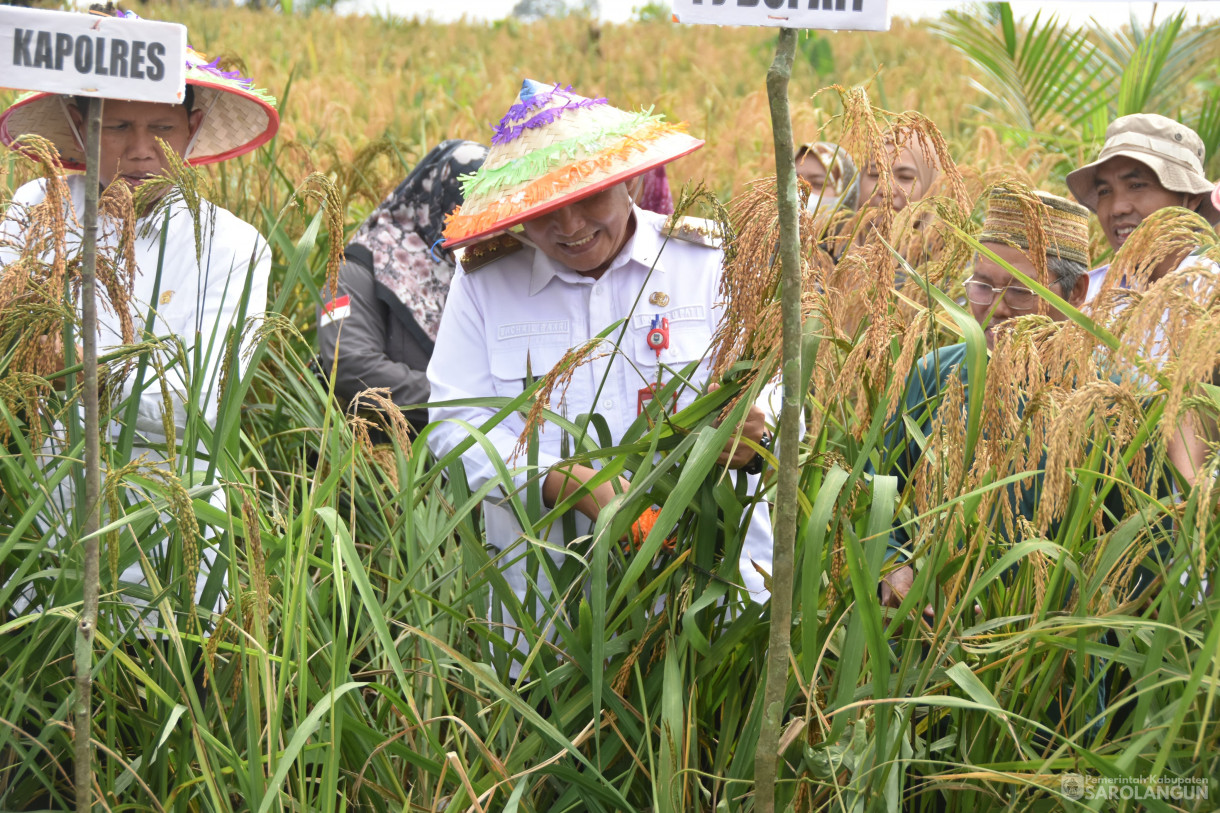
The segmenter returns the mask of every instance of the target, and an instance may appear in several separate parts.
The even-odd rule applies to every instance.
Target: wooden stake
[[[96,269],[96,251],[99,187],[100,139],[103,99],[92,99],[89,104],[86,144],[86,172],[82,251],[82,345],[85,452],[85,514],[82,530],[84,540],[83,601],[77,629],[75,652],[74,754],[75,758],[75,797],[77,813],[89,813],[92,808],[92,716],[91,701],[93,644],[98,614],[99,580],[99,544],[96,533],[100,525],[100,441],[97,358]]]
[[[795,53],[797,30],[784,28],[779,33],[774,59],[766,79],[771,115],[776,165],[780,238],[782,326],[783,335],[781,368],[783,396],[780,418],[779,467],[775,511],[771,590],[771,621],[764,692],[764,714],[755,755],[755,811],[770,813],[775,810],[775,788],[778,772],[780,730],[787,689],[791,630],[794,554],[797,512],[799,417],[804,398],[801,376],[801,273],[797,191],[791,121],[787,92]]]

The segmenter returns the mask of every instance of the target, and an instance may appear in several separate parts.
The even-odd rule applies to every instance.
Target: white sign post
[[[85,448],[84,462],[83,597],[75,644],[76,691],[74,704],[76,809],[83,813],[92,810],[92,660],[99,591],[100,459],[96,308],[96,246],[101,124],[105,98],[179,105],[185,97],[186,28],[180,24],[0,6],[0,84],[13,88],[96,98],[88,107],[85,150],[86,176],[82,247],[81,329]]]
[[[839,30],[888,30],[890,26],[888,0],[673,0],[673,16],[676,22],[742,26],[771,26],[776,27]]]
[[[186,30],[181,24],[2,6],[0,10],[0,86],[16,89],[152,102],[179,103],[184,99]]]

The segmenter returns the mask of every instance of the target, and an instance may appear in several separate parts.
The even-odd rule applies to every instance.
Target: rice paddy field
[[[990,352],[963,301],[985,190],[1001,182],[1066,194],[1065,173],[1095,156],[1108,120],[1128,112],[1159,112],[1191,123],[1207,144],[1209,178],[1220,174],[1220,34],[1170,17],[1152,29],[1080,30],[1005,18],[1003,8],[875,33],[810,33],[799,38],[789,92],[796,140],[831,139],[864,156],[895,126],[924,140],[945,168],[935,195],[828,255],[824,220],[802,219],[804,424],[800,454],[791,632],[776,731],[763,722],[770,607],[741,601],[734,579],[743,500],[715,465],[727,397],[759,385],[778,371],[775,160],[765,78],[775,52],[776,32],[567,18],[535,23],[439,24],[155,3],[142,16],[186,23],[191,45],[254,78],[282,101],[279,136],[255,153],[177,179],[258,227],[274,250],[269,313],[246,326],[247,372],[227,378],[213,428],[193,400],[182,448],[197,448],[210,465],[131,463],[131,437],[105,440],[99,615],[91,656],[91,718],[75,722],[84,511],[72,507],[46,522],[50,493],[81,476],[80,389],[57,389],[37,350],[47,324],[77,329],[69,296],[80,265],[33,270],[40,307],[13,298],[13,267],[0,282],[0,809],[152,811],[1212,811],[1220,804],[1220,601],[1212,594],[1220,558],[1213,424],[1220,409],[1220,286],[1212,276],[1171,276],[1058,322],[1027,316]],[[654,107],[708,143],[670,168],[670,182],[691,214],[724,217],[733,228],[729,340],[738,359],[719,394],[703,395],[678,423],[643,426],[617,446],[584,450],[588,462],[638,474],[614,515],[556,560],[537,539],[552,521],[534,485],[512,497],[532,527],[507,554],[486,548],[482,514],[453,454],[440,460],[394,415],[346,412],[311,366],[319,293],[349,234],[427,150],[446,137],[486,141],[525,77],[561,82],[625,108]],[[960,342],[971,361],[968,386],[949,387],[915,472],[901,472],[891,434],[920,422],[901,397],[917,358]],[[1093,223],[1092,259],[1139,283],[1162,258],[1189,250],[1220,259],[1215,231],[1183,209],[1153,216],[1115,257]],[[515,600],[497,565],[516,555],[571,589],[512,631],[487,621],[490,603]],[[650,505],[679,506],[675,550],[625,551],[613,541]],[[142,336],[101,372],[151,389],[175,348],[161,337]],[[882,607],[877,596],[892,528],[902,529],[918,578],[900,607]],[[169,552],[146,562],[150,582],[135,592],[157,612],[139,624],[116,590],[117,557],[136,547]],[[1192,484],[1166,450],[1182,425],[1197,427],[1210,445]],[[48,167],[8,151],[0,156],[0,201]],[[756,794],[758,762],[777,762],[775,800]],[[206,580],[195,602],[193,576],[206,552],[228,576]],[[488,406],[525,411],[542,397],[536,387]],[[504,641],[517,633],[530,654],[511,669]],[[39,453],[48,432],[68,438],[62,455]],[[75,778],[87,732],[90,792]],[[1028,516],[1011,507],[1024,494],[1035,497]],[[102,406],[122,417],[127,402],[116,396]]]

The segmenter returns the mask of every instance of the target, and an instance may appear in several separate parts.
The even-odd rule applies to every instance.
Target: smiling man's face
[[[1120,155],[1110,159],[1097,168],[1094,184],[1097,195],[1096,209],[1099,221],[1112,248],[1116,250],[1124,244],[1131,233],[1145,218],[1160,209],[1172,206],[1186,206],[1190,208],[1197,204],[1199,196],[1191,196],[1168,190],[1162,185],[1155,172],[1145,164],[1130,157]]]
[[[119,100],[106,100],[103,107],[99,175],[103,187],[120,178],[134,188],[150,177],[164,174],[169,164],[158,142],[162,139],[179,157],[183,156],[192,136],[202,118],[202,110],[189,113],[183,105]],[[70,110],[82,133],[84,120],[74,106]]]
[[[625,184],[619,184],[522,224],[526,236],[548,257],[574,271],[596,277],[603,273],[622,248],[633,232],[632,203]]]

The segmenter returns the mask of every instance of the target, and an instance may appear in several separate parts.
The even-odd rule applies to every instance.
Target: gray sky
[[[1041,9],[1054,11],[1061,18],[1084,24],[1093,18],[1119,25],[1126,23],[1133,11],[1146,23],[1155,5],[1158,19],[1186,7],[1192,19],[1196,14],[1207,19],[1220,18],[1220,0],[1206,0],[1202,2],[1088,2],[1084,0],[1056,0],[1052,2],[1017,1],[1011,4],[1018,15],[1031,15]],[[493,21],[508,16],[516,0],[340,0],[339,11],[362,13],[379,13],[405,17],[429,17],[440,22],[453,22],[464,16],[471,19]],[[952,0],[889,0],[893,16],[934,17],[947,9],[960,7],[966,4]],[[647,4],[648,0],[600,0],[601,17],[607,21],[622,22],[631,18],[634,7]]]

